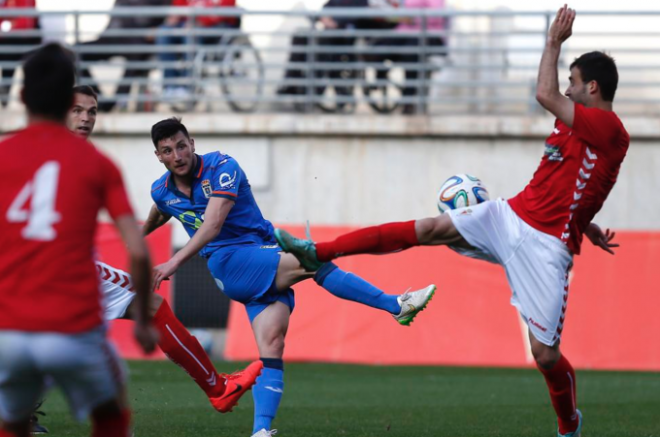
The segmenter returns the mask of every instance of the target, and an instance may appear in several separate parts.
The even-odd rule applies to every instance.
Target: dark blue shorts
[[[274,245],[261,245],[248,244],[244,245],[237,245],[219,249],[213,253],[206,263],[218,286],[229,298],[244,304],[251,323],[269,305],[277,301],[283,302],[293,311],[295,304],[294,293],[292,289],[277,291],[275,280],[280,258],[281,247]]]

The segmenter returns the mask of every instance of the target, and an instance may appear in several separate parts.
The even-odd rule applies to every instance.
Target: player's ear
[[[594,79],[587,84],[587,90],[589,95],[594,95],[599,93],[600,89],[598,84]]]
[[[191,146],[191,150],[194,154],[195,150],[195,145],[194,138],[190,137],[189,141],[190,141]]]
[[[161,164],[163,162],[159,152],[158,150],[155,150],[154,153],[158,159]]]

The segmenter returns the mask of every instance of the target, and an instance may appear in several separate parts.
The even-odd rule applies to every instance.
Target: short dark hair
[[[172,117],[161,121],[153,125],[151,131],[151,137],[156,150],[159,142],[164,139],[171,138],[181,131],[189,140],[190,137],[186,128],[181,122],[181,119],[176,117]]]
[[[577,66],[580,72],[582,80],[585,84],[592,81],[596,81],[600,89],[603,100],[610,102],[614,100],[615,93],[618,85],[618,71],[614,59],[610,56],[603,52],[597,51],[593,51],[582,55],[574,60],[570,66],[570,70]]]
[[[73,87],[75,83],[75,70],[72,53],[56,43],[50,43],[38,49],[29,55],[23,65],[24,77],[23,100],[28,110],[32,114],[38,115],[57,120],[64,120],[73,102]]]
[[[91,86],[87,85],[78,85],[80,86],[75,86],[73,89],[73,93],[76,94],[81,94],[86,95],[92,97],[98,102],[98,96],[97,94]]]

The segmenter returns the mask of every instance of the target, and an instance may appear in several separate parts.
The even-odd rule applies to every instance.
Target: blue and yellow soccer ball
[[[481,180],[473,176],[466,174],[459,174],[451,177],[443,183],[437,195],[437,207],[442,214],[448,210],[472,206],[476,205],[490,199],[488,191],[481,181]]]

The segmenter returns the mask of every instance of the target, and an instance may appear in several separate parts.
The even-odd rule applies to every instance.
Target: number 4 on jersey
[[[22,237],[29,240],[44,241],[53,241],[57,235],[53,226],[61,220],[61,216],[55,209],[57,191],[60,168],[60,164],[55,161],[48,161],[37,170],[32,180],[26,183],[13,201],[7,212],[7,221],[13,223],[28,223],[22,230]],[[29,199],[29,209],[25,208]]]

